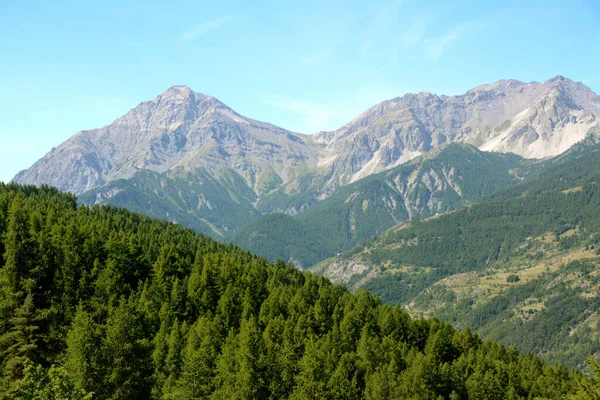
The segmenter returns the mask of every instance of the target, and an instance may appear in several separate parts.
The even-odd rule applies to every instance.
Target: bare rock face
[[[206,169],[217,175],[225,168],[232,168],[247,180],[248,185],[260,193],[275,185],[284,183],[297,176],[297,169],[302,171],[315,167],[319,152],[305,143],[311,138],[264,123],[245,118],[214,98],[197,93],[184,86],[174,86],[151,101],[142,103],[107,127],[89,131],[81,131],[49,153],[27,170],[20,172],[14,179],[15,183],[48,184],[63,190],[80,194],[119,178],[129,178],[139,170],[150,170],[161,174],[180,166],[188,172],[198,168]]]
[[[335,131],[316,133],[314,140],[324,146],[329,154],[318,161],[321,174],[331,187],[340,186],[403,163],[443,143],[452,142],[462,142],[474,145],[483,150],[515,153],[528,158],[541,158],[558,155],[585,137],[592,127],[600,125],[600,97],[584,85],[559,76],[542,83],[525,83],[514,80],[506,80],[487,85],[481,85],[460,96],[439,96],[429,93],[410,94],[377,104],[346,125]]]
[[[226,174],[232,171],[243,178],[246,185],[259,197],[280,190],[290,197],[309,190],[319,198],[325,198],[337,188],[367,176],[402,164],[444,143],[455,142],[467,143],[487,151],[512,152],[528,158],[541,158],[560,154],[600,125],[600,97],[583,85],[559,76],[543,83],[506,80],[479,86],[459,96],[440,96],[429,93],[409,94],[377,104],[338,130],[309,136],[290,132],[272,125],[246,118],[212,97],[196,93],[184,86],[174,86],[151,101],[144,102],[105,128],[80,132],[47,154],[30,168],[19,173],[13,181],[25,184],[48,184],[79,195],[119,179],[128,179],[142,170],[182,175],[200,170],[216,178],[228,179]],[[307,204],[286,205],[276,209],[287,212]]]
[[[361,262],[360,260],[353,260],[349,261],[336,259],[324,269],[323,276],[335,283],[340,284],[348,284],[350,280],[354,275],[358,275],[373,268],[373,264]]]

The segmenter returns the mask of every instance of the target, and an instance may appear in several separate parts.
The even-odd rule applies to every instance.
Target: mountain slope
[[[439,320],[412,319],[398,307],[386,306],[365,290],[355,295],[321,277],[301,272],[282,263],[270,264],[264,259],[220,243],[173,224],[111,207],[77,207],[76,197],[48,188],[0,184],[0,247],[6,257],[0,258],[0,336],[4,350],[0,355],[0,396],[8,398],[55,398],[50,393],[70,391],[77,394],[66,397],[79,400],[92,391],[94,399],[307,399],[464,398],[561,399],[580,391],[578,382],[590,383],[582,375],[561,365],[549,366],[541,360],[491,342],[484,342],[470,331],[459,332]]]
[[[120,178],[131,178],[138,170],[148,170],[159,173],[164,173],[178,167],[187,170],[204,169],[218,177],[222,170],[233,169],[246,180],[248,186],[259,194],[294,178],[297,172],[316,165],[317,151],[305,143],[308,137],[292,133],[277,127],[241,116],[215,98],[196,93],[183,86],[174,86],[151,101],[142,103],[107,127],[78,133],[49,153],[30,168],[17,174],[13,181],[20,183],[53,185],[62,190],[80,194]]]
[[[445,212],[481,199],[499,190],[518,183],[534,164],[515,155],[482,152],[469,145],[449,144],[431,152],[408,163],[378,174],[373,175],[339,189],[329,197],[294,217],[276,216],[264,216],[250,223],[231,237],[233,243],[273,260],[280,258],[294,263],[299,267],[304,268],[382,233],[400,222]]]
[[[130,208],[148,215],[181,223],[215,237],[223,237],[261,214],[256,208],[262,196],[293,181],[316,165],[317,147],[308,145],[311,138],[289,132],[277,127],[241,116],[214,98],[193,92],[187,87],[175,86],[149,102],[144,102],[105,128],[81,132],[54,149],[30,168],[21,172],[14,178],[15,182],[39,185],[48,184],[76,194],[86,194],[80,198],[84,204],[106,203]]]
[[[600,352],[600,337],[584,334],[594,329],[599,312],[597,272],[600,261],[594,249],[600,246],[600,147],[595,145],[584,149],[574,149],[562,163],[546,170],[539,178],[499,192],[490,199],[437,217],[401,226],[370,242],[320,264],[314,269],[335,281],[345,283],[352,288],[366,288],[380,295],[384,301],[391,303],[402,302],[418,315],[436,315],[464,327],[475,326],[481,334],[515,345],[524,351],[535,351],[551,360],[566,361],[573,365],[582,363],[585,350]],[[539,338],[540,329],[552,332],[556,339],[545,342]],[[566,318],[551,317],[560,314]]]
[[[598,299],[600,285],[598,256],[593,245],[564,248],[566,241],[545,244],[542,256],[540,247],[531,246],[525,256],[512,255],[512,265],[500,266],[486,273],[474,273],[451,276],[436,283],[411,301],[410,310],[413,315],[434,315],[462,328],[469,326],[485,338],[516,346],[522,351],[539,354],[552,363],[561,362],[581,368],[585,367],[585,361],[590,354],[600,355],[600,336],[597,329],[600,318],[600,303]]]
[[[336,254],[336,245],[332,243],[332,238],[317,230],[311,223],[283,213],[273,213],[262,216],[246,225],[228,239],[235,245],[264,257],[273,262],[279,259],[293,264],[300,269],[304,269],[319,262],[324,259]]]
[[[443,143],[460,142],[472,144],[483,150],[515,153],[527,158],[540,158],[558,155],[585,137],[590,129],[599,125],[600,97],[584,85],[559,76],[542,83],[535,82],[525,83],[514,80],[507,80],[477,87],[459,96],[439,96],[429,93],[410,94],[377,104],[343,127],[333,132],[322,132],[314,136],[316,141],[324,145],[332,157],[318,161],[323,171],[323,180],[336,187],[405,162],[438,146]]]
[[[192,228],[196,231],[214,237],[224,237],[260,216],[254,205],[258,196],[247,184],[243,177],[232,170],[221,171],[220,176],[215,177],[208,171],[202,169],[188,172],[177,169],[165,174],[161,174],[147,170],[138,171],[132,178],[115,180],[107,185],[89,191],[79,197],[81,204],[92,205],[100,203],[123,207],[133,211],[143,213],[151,217],[164,219]]]

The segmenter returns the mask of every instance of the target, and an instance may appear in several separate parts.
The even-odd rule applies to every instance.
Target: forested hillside
[[[600,288],[600,278],[597,258],[594,251],[586,252],[570,252],[565,256],[558,256],[555,264],[542,260],[529,265],[522,259],[517,262],[526,267],[520,270],[513,268],[500,268],[487,274],[461,275],[441,281],[426,290],[411,302],[411,311],[416,314],[434,315],[463,329],[468,326],[484,337],[518,347],[520,351],[541,354],[548,362],[563,362],[569,365],[583,368],[590,354],[596,355],[600,354],[600,339],[597,328],[600,321],[600,302],[598,296]],[[458,282],[459,277],[463,279],[462,283]]]
[[[115,180],[108,185],[89,191],[78,197],[80,203],[90,206],[100,203],[122,207],[132,211],[139,212],[151,217],[172,221],[193,229],[197,232],[216,238],[222,238],[230,234],[229,230],[237,230],[261,215],[253,206],[257,196],[247,185],[242,177],[234,171],[226,171],[215,177],[208,172],[200,171],[193,174],[182,170],[176,170],[169,174],[161,174],[147,170],[137,172],[133,178]]]
[[[423,156],[385,172],[369,176],[354,183],[340,188],[329,197],[313,205],[305,211],[291,217],[281,214],[263,216],[241,228],[231,239],[235,244],[274,261],[280,259],[294,263],[297,267],[306,268],[383,233],[390,228],[404,221],[421,218],[445,212],[482,199],[497,191],[519,183],[532,171],[537,172],[537,163],[512,154],[487,153],[465,144],[452,143],[438,148]]]
[[[0,253],[0,337],[2,388],[5,398],[133,399],[138,398],[191,399],[350,399],[445,398],[504,399],[561,398],[578,393],[585,399],[583,384],[593,390],[593,383],[560,365],[550,366],[534,356],[527,356],[492,342],[484,342],[468,330],[461,332],[436,319],[412,319],[399,307],[386,306],[364,290],[354,294],[326,279],[298,271],[280,262],[274,264],[231,246],[221,244],[177,225],[107,206],[77,207],[76,198],[47,187],[0,185]]]
[[[472,326],[480,334],[542,355],[547,359],[581,366],[587,355],[600,353],[600,339],[597,334],[597,323],[600,313],[598,272],[599,268],[598,249],[600,242],[600,154],[598,146],[576,149],[561,163],[547,169],[536,179],[498,193],[490,199],[438,217],[415,222],[408,226],[391,231],[382,237],[319,266],[324,275],[348,284],[352,289],[365,288],[381,296],[385,303],[403,302],[416,315],[436,315],[461,327]]]

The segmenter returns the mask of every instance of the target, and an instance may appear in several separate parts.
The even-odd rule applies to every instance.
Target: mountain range
[[[541,158],[559,155],[599,125],[600,97],[584,85],[559,76],[542,83],[507,80],[479,86],[459,96],[440,96],[429,93],[409,94],[377,104],[338,130],[307,135],[296,133],[242,116],[215,98],[197,93],[184,86],[173,86],[151,101],[144,102],[105,128],[79,132],[52,150],[31,167],[17,174],[13,181],[21,184],[50,185],[75,194],[86,204],[107,203],[126,207],[156,217],[178,222],[215,237],[226,238],[262,215],[277,212],[293,215],[303,212],[335,193],[337,189],[369,176],[404,164],[442,145],[454,142],[473,145],[481,150],[514,153],[526,158]]]

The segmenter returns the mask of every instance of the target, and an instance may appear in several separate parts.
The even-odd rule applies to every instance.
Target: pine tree
[[[94,321],[91,315],[80,306],[77,310],[70,330],[68,334],[65,367],[67,371],[77,386],[89,391],[94,392],[100,399],[108,396],[109,389],[104,385],[105,376],[108,374],[107,370],[110,366],[102,345],[103,330],[101,326]]]
[[[330,398],[342,400],[357,400],[361,398],[361,389],[359,386],[359,381],[360,379],[358,367],[358,357],[353,353],[344,353],[341,357],[337,364],[337,366],[327,384],[328,393]]]
[[[262,399],[268,397],[263,380],[261,361],[263,354],[263,343],[254,316],[248,320],[243,321],[238,335],[230,334],[224,345],[222,354],[217,361],[216,390],[211,398],[218,399]]]
[[[169,336],[167,346],[168,348],[165,360],[165,369],[167,378],[162,388],[163,397],[168,397],[170,393],[172,393],[181,374],[182,361],[183,341],[188,329],[186,321],[180,325],[177,319],[175,320]]]
[[[357,346],[357,354],[360,359],[360,363],[363,370],[368,374],[372,373],[377,366],[381,364],[382,352],[381,344],[379,338],[375,335],[371,333],[369,328],[366,326],[362,328],[360,340],[359,339]]]
[[[4,265],[0,270],[0,333],[6,332],[9,328],[8,323],[14,310],[21,304],[27,290],[33,292],[35,285],[28,276],[35,259],[35,252],[29,228],[29,216],[25,204],[25,199],[19,193],[12,202],[8,211],[7,229],[4,235]]]
[[[69,375],[64,368],[52,365],[48,370],[39,365],[29,362],[25,365],[24,372],[24,376],[11,395],[18,399],[29,400],[91,400],[93,397],[93,393],[87,393],[83,390],[77,387]]]
[[[299,373],[295,376],[295,383],[294,390],[290,398],[294,400],[307,400],[312,399],[316,400],[326,398],[327,394],[326,382],[329,380],[329,374],[323,359],[326,355],[319,348],[318,344],[311,340],[307,343],[305,352],[299,364],[300,369]]]
[[[400,380],[400,369],[393,359],[389,364],[380,366],[376,372],[368,376],[364,395],[366,400],[389,400],[398,398],[402,398],[399,392]]]
[[[187,282],[182,282],[176,277],[173,282],[171,290],[169,303],[169,307],[176,316],[181,319],[185,319],[186,315],[186,305],[187,293],[186,295]]]
[[[74,221],[67,225],[66,230],[62,238],[62,253],[63,255],[61,273],[57,283],[62,289],[63,294],[62,299],[62,307],[69,319],[72,318],[72,313],[74,312],[78,302],[78,292],[81,273],[85,268],[82,262],[82,250],[83,240],[76,222]]]
[[[152,388],[152,376],[153,368],[152,361],[151,344],[148,339],[146,322],[143,315],[137,309],[134,298],[130,300],[121,299],[118,307],[109,317],[106,324],[106,335],[103,346],[110,369],[103,383],[112,389],[112,399],[120,399],[145,398],[149,396]]]
[[[28,293],[22,305],[15,311],[14,316],[10,319],[11,329],[5,334],[0,337],[0,341],[3,351],[2,358],[4,362],[3,371],[3,380],[6,387],[12,387],[23,375],[23,369],[28,361],[36,361],[37,340],[38,327],[35,321],[35,308],[32,294]]]
[[[164,303],[159,314],[160,318],[160,327],[156,335],[153,340],[153,354],[154,376],[155,385],[153,391],[155,396],[159,396],[166,381],[168,376],[168,373],[166,365],[166,360],[168,352],[169,330],[171,328],[173,321],[173,316],[169,309],[168,304]]]
[[[184,351],[183,364],[181,378],[178,384],[178,392],[183,399],[208,398],[213,391],[214,385],[214,376],[216,372],[216,361],[220,345],[218,333],[212,321],[206,317],[202,317],[190,328],[187,338],[187,343]]]
[[[267,390],[271,394],[272,398],[288,398],[293,388],[294,382],[294,377],[297,371],[297,366],[298,358],[291,342],[285,333],[285,319],[280,315],[276,317],[271,318],[263,332],[263,340],[265,349],[265,353],[262,364],[264,369],[265,382],[268,386]]]
[[[203,249],[198,249],[191,273],[188,280],[187,293],[188,293],[190,306],[196,313],[204,314],[209,313],[214,313],[220,296],[219,289],[219,269],[217,264],[207,255],[205,255]]]

